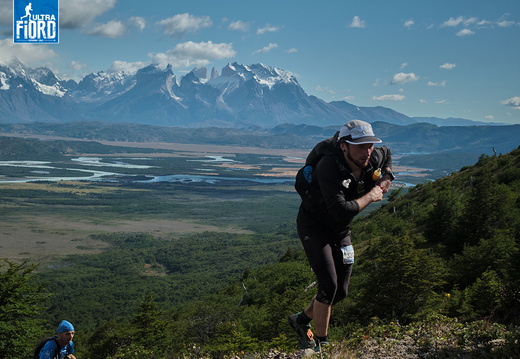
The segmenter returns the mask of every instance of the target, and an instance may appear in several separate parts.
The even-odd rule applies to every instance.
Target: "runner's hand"
[[[381,187],[379,186],[375,186],[371,191],[367,193],[367,197],[368,195],[369,197],[370,202],[377,202],[382,200],[383,198],[383,193],[385,193]]]
[[[392,181],[388,178],[383,177],[377,181],[376,185],[380,187],[383,191],[383,193],[387,193],[389,191],[390,187]]]

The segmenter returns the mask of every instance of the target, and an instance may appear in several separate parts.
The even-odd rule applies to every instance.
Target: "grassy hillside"
[[[366,352],[375,345],[383,356],[392,358],[397,349],[414,353],[415,357],[466,357],[513,358],[519,337],[520,281],[519,261],[520,221],[520,150],[503,156],[493,157],[483,156],[476,165],[431,184],[419,186],[402,197],[394,198],[383,208],[356,222],[354,228],[357,262],[348,299],[334,307],[330,337],[337,343],[331,350],[330,357],[345,358],[347,353]],[[294,335],[286,323],[286,315],[301,309],[315,291],[306,289],[313,279],[302,253],[298,250],[287,252],[277,263],[244,273],[241,280],[201,301],[193,302],[175,311],[164,313],[151,297],[136,314],[134,321],[123,328],[143,334],[144,328],[135,323],[144,317],[153,318],[156,325],[168,327],[172,338],[164,340],[166,347],[145,349],[162,357],[177,357],[181,352],[190,357],[205,355],[214,358],[223,358],[231,353],[260,352],[274,347],[295,348]],[[113,341],[133,337],[122,329],[110,339],[91,340],[98,348],[108,348]],[[127,349],[144,348],[136,338]],[[107,326],[95,332],[97,337],[107,334]],[[189,348],[177,345],[180,337],[182,343],[191,342]]]
[[[235,184],[215,192],[215,187],[206,185],[159,184],[138,192],[124,184],[77,184],[60,183],[29,189],[4,189],[0,205],[16,219],[18,214],[27,212],[42,215],[41,209],[69,216],[71,222],[77,221],[80,214],[109,225],[124,218],[132,220],[144,214],[169,215],[171,219],[202,218],[214,226],[241,225],[250,232],[223,233],[205,232],[185,236],[121,231],[91,235],[90,240],[107,244],[100,254],[72,255],[38,268],[3,265],[1,269],[2,279],[17,278],[21,290],[1,290],[21,308],[30,297],[42,307],[26,312],[22,318],[41,318],[24,326],[20,318],[9,321],[13,312],[3,312],[0,335],[4,342],[28,343],[28,338],[9,336],[13,332],[24,332],[29,328],[49,328],[65,317],[78,327],[78,358],[138,358],[155,356],[159,358],[223,358],[232,354],[263,352],[271,348],[296,349],[296,339],[286,321],[287,315],[301,309],[315,293],[313,288],[307,289],[314,279],[294,232],[294,215],[298,200],[282,184],[253,189]],[[349,298],[334,308],[330,335],[345,358],[345,351],[361,350],[369,340],[391,338],[413,341],[412,349],[417,356],[448,357],[471,355],[478,357],[509,357],[510,349],[519,338],[520,282],[520,149],[501,156],[481,156],[477,164],[434,182],[417,186],[401,197],[396,190],[384,207],[356,221],[353,227],[356,261]],[[14,301],[8,296],[28,292]],[[31,283],[48,283],[44,290]],[[12,285],[15,281],[3,280],[1,285]],[[25,279],[34,270],[35,276]],[[61,189],[53,193],[48,188]]]
[[[442,313],[462,319],[487,319],[498,322],[519,324],[519,288],[520,200],[520,149],[503,156],[482,156],[477,164],[429,184],[417,186],[406,195],[392,201],[382,209],[356,223],[355,231],[362,257],[359,264],[367,278],[356,285],[364,289],[360,298],[371,303],[371,315],[390,319],[409,320],[427,313],[442,303]],[[403,288],[415,288],[416,292],[404,293]],[[392,258],[384,258],[384,253],[392,254]],[[388,299],[393,296],[401,300]],[[365,289],[370,282],[370,290]]]

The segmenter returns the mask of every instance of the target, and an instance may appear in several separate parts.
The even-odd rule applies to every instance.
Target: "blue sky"
[[[487,122],[520,124],[520,0],[265,0],[261,1],[239,0],[151,0],[60,0],[60,44],[12,44],[13,0],[0,0],[0,62],[15,56],[32,66],[48,66],[62,78],[80,79],[90,72],[126,70],[131,72],[152,62],[162,66],[171,63],[178,78],[197,66],[216,67],[220,71],[229,61],[244,64],[262,63],[294,73],[305,92],[327,101],[343,100],[359,106],[385,106],[412,117],[455,117]]]

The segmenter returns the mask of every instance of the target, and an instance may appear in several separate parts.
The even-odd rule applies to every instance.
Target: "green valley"
[[[25,358],[40,337],[51,333],[63,318],[75,323],[78,358],[200,358],[259,357],[275,349],[293,353],[298,344],[285,318],[303,307],[316,290],[309,285],[314,281],[295,231],[295,216],[300,202],[291,181],[305,154],[305,150],[207,147],[184,148],[111,145],[85,141],[37,140],[2,137],[0,192],[0,249],[2,258],[0,270],[0,357]],[[336,343],[329,357],[344,358],[347,353],[360,353],[373,339],[389,350],[400,341],[407,341],[414,354],[433,358],[461,356],[510,358],[519,341],[520,233],[520,149],[500,156],[482,155],[474,166],[465,166],[443,178],[432,178],[416,164],[396,163],[404,169],[399,181],[418,183],[411,188],[396,184],[383,203],[355,221],[353,230],[357,256],[349,298],[334,308],[331,337]],[[97,178],[76,179],[102,172]]]

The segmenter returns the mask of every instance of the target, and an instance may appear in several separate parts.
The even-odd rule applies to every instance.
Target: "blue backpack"
[[[39,342],[33,354],[33,359],[39,359],[39,356],[42,349],[46,343],[52,340],[55,342],[56,346],[55,352],[53,354],[52,358],[56,358],[58,354],[60,346],[56,338],[57,337],[47,337]],[[70,354],[70,344],[67,344],[67,355]]]

